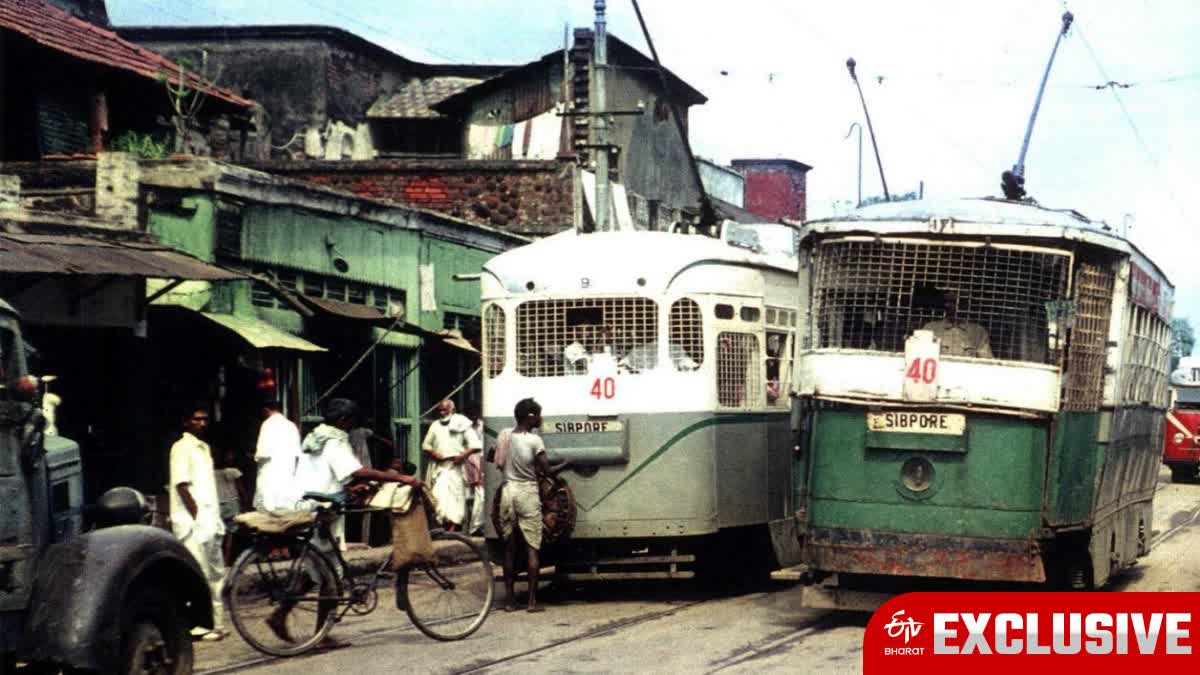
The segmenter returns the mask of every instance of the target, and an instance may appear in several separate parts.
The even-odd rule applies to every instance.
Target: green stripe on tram
[[[700,429],[721,424],[740,424],[764,421],[770,415],[763,413],[741,414],[719,415],[700,420],[685,427],[665,442],[641,463],[630,471],[615,485],[597,499],[588,510],[597,507],[608,497],[628,482],[644,469],[657,460],[684,438]]]
[[[660,446],[640,464],[627,473],[620,481],[597,499],[589,509],[578,505],[585,510],[590,510],[597,506],[613,493],[623,486],[644,469],[657,460],[673,447],[686,437],[699,430],[720,424],[742,424],[758,422],[763,422],[772,415],[768,413],[746,413],[744,414],[718,414],[693,423],[683,428]],[[498,437],[498,432],[489,427],[485,427],[485,434],[493,438]]]

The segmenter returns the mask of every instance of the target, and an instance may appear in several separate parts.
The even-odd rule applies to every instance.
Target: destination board
[[[868,430],[878,432],[916,433],[950,435],[963,435],[965,431],[965,414],[934,413],[909,411],[892,411],[888,412],[867,412],[867,422]]]
[[[548,424],[545,433],[571,434],[588,433],[601,433],[622,432],[624,428],[623,422],[616,420],[580,420],[578,421],[561,421]]]

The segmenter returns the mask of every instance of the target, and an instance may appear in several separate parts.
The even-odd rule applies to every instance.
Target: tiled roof
[[[370,108],[367,113],[368,118],[439,118],[441,114],[433,110],[432,106],[483,81],[482,79],[456,76],[443,76],[423,79],[413,79],[393,94],[381,96]]]
[[[128,71],[153,79],[167,76],[178,83],[179,65],[161,55],[122,39],[115,33],[73,16],[43,0],[0,0],[0,30],[11,30],[43,46],[85,60]],[[186,86],[203,92],[209,96],[237,106],[250,106],[251,102],[188,71],[185,76]]]

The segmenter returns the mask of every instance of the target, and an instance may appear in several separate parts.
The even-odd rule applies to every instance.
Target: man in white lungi
[[[210,587],[213,606],[214,628],[210,631],[198,628],[192,632],[205,641],[217,641],[225,637],[222,597],[222,591],[226,573],[223,554],[224,524],[221,517],[213,463],[210,447],[201,439],[206,436],[209,423],[209,412],[206,406],[197,405],[190,408],[183,419],[183,435],[171,446],[169,462],[171,530],[196,559]]]
[[[471,420],[460,414],[456,414],[454,402],[444,399],[438,405],[439,419],[431,425],[422,445],[422,450],[429,455],[431,461],[427,476],[433,495],[437,502],[437,518],[448,530],[455,531],[460,529],[466,517],[467,484],[462,467],[469,454],[482,451],[482,442],[474,431]]]
[[[294,511],[300,496],[296,486],[296,469],[300,453],[300,435],[296,425],[282,413],[280,404],[276,399],[264,402],[263,411],[264,421],[260,427],[255,456],[258,469],[253,505],[256,510],[265,512]]]

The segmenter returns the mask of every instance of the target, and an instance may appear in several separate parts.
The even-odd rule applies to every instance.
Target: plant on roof
[[[108,147],[110,151],[129,153],[140,159],[162,159],[168,156],[169,150],[168,146],[169,140],[165,136],[128,130],[118,135],[109,142]]]
[[[196,81],[205,82],[210,86],[216,86],[216,82],[220,75],[220,68],[210,75],[207,50],[202,50],[199,68],[194,68],[192,60],[185,58],[177,58],[178,71],[170,74],[160,74],[159,78],[164,84],[172,109],[172,123],[174,127],[174,153],[181,153],[185,150],[188,133],[192,129],[207,95],[205,91],[189,86],[188,74],[191,73]]]

